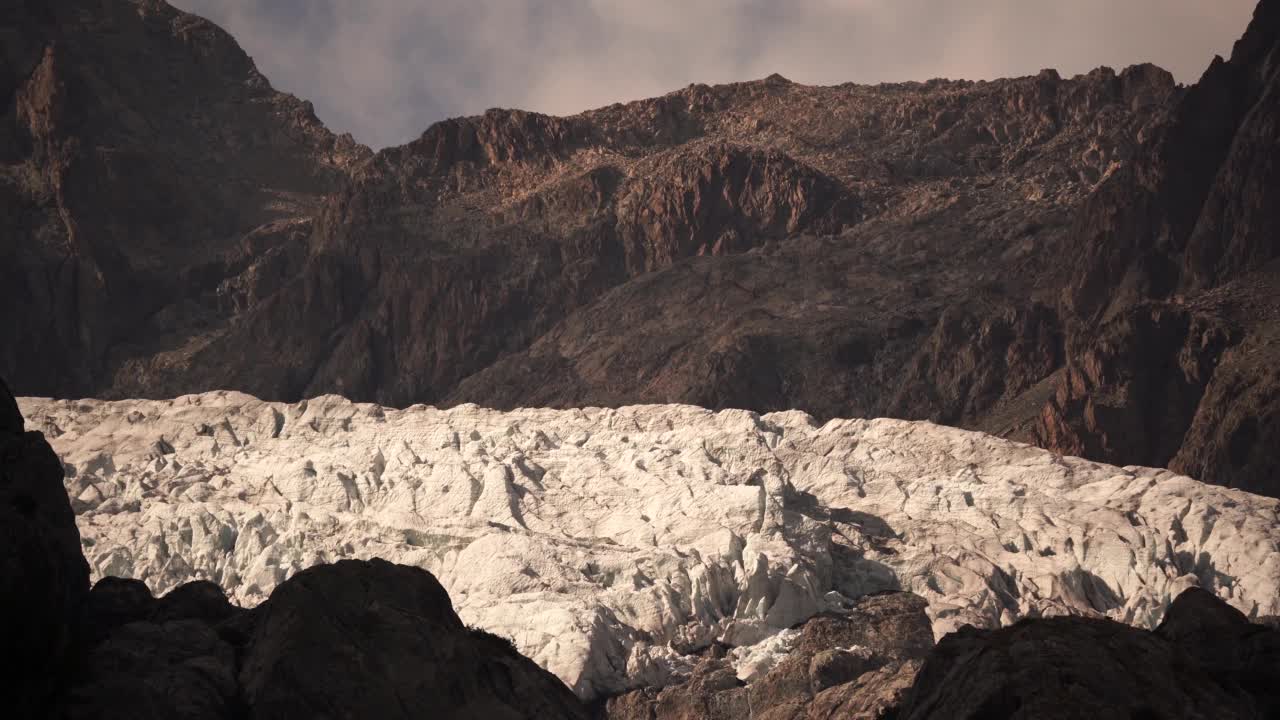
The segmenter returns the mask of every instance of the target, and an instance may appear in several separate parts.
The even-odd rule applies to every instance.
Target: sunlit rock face
[[[162,401],[18,400],[29,428],[43,431],[65,464],[67,484],[93,574],[141,578],[158,593],[195,578],[218,582],[240,604],[256,604],[289,575],[317,563],[372,556],[426,568],[440,578],[463,620],[504,636],[586,698],[680,680],[696,665],[697,651],[719,641],[731,646],[740,678],[752,675],[788,650],[787,627],[875,591],[903,588],[925,597],[936,637],[968,623],[992,628],[1023,617],[1068,614],[1103,615],[1140,626],[1154,626],[1173,597],[1192,584],[1209,589],[1251,617],[1280,613],[1280,501],[1202,483],[1164,470],[1107,466],[976,433],[920,422],[839,419],[820,425],[803,413],[716,412],[680,405],[499,412],[466,405],[447,410],[418,406],[397,410],[326,396],[295,404],[266,403],[240,393],[216,392]]]

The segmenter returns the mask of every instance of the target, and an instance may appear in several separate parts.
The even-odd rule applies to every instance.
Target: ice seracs
[[[374,557],[424,567],[440,578],[464,620],[513,639],[518,648],[588,698],[679,678],[694,665],[692,652],[717,640],[735,647],[740,677],[757,673],[786,648],[785,628],[875,590],[904,589],[925,596],[936,636],[967,623],[991,627],[1033,615],[1099,614],[1148,628],[1158,622],[1171,599],[1187,586],[1204,586],[1250,616],[1280,614],[1280,502],[1153,469],[1102,465],[975,433],[919,422],[838,419],[819,426],[804,413],[715,412],[679,405],[497,412],[466,405],[446,410],[417,406],[400,411],[326,396],[295,404],[266,403],[243,394],[215,392],[163,401],[19,401],[29,428],[43,430],[65,464],[68,486],[93,574],[141,578],[158,593],[196,577],[219,582],[238,603],[256,604],[288,575],[318,562]]]

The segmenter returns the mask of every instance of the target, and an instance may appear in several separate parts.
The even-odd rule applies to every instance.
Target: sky
[[[1117,69],[1139,62],[1153,62],[1171,71],[1180,83],[1195,82],[1216,53],[1226,56],[1247,25],[1257,0],[171,0],[176,6],[211,19],[231,32],[275,87],[312,101],[322,122],[377,149],[410,141],[435,121],[504,106],[561,115],[662,94],[698,82],[711,84],[764,78],[773,72],[805,84],[871,83],[944,78],[982,79],[1033,74],[1048,67],[1070,77],[1105,64]]]

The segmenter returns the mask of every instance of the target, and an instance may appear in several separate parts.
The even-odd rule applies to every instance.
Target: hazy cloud
[[[1164,66],[1183,83],[1195,81],[1215,54],[1226,54],[1246,26],[1256,0],[174,0],[176,5],[214,20],[233,33],[276,87],[314,101],[319,117],[337,131],[348,131],[374,148],[406,142],[437,120],[496,107],[514,107],[563,114],[664,93],[695,82],[717,83],[760,78],[774,72],[807,84],[920,80],[936,77],[979,79],[1031,74],[1050,66],[1069,76],[1104,64],[1118,68],[1146,60]]]

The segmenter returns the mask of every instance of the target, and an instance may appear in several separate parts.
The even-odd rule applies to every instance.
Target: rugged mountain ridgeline
[[[507,110],[437,123],[411,144],[373,154],[324,130],[305,103],[273,91],[227,34],[156,0],[6,4],[3,144],[5,223],[3,321],[19,340],[0,350],[0,366],[23,395],[161,397],[225,387],[285,401],[330,392],[391,405],[477,403],[499,407],[680,402],[765,411],[798,407],[821,417],[890,415],[977,428],[1108,462],[1168,466],[1209,481],[1280,496],[1271,467],[1280,443],[1277,271],[1277,124],[1280,120],[1280,2],[1264,0],[1230,60],[1216,60],[1197,85],[1184,89],[1152,65],[1062,79],[1053,71],[1011,80],[807,87],[780,78],[714,87],[696,85],[665,96],[560,118]]]

